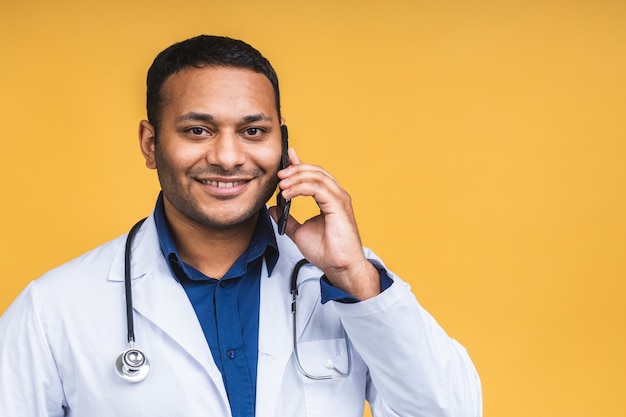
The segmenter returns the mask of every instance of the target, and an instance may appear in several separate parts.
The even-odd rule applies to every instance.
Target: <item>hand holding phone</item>
[[[285,234],[287,221],[289,214],[291,204],[291,200],[286,200],[282,195],[282,190],[279,190],[277,197],[277,205],[280,215],[278,222],[278,233],[281,235]],[[281,163],[280,169],[284,169],[289,166],[288,145],[288,130],[286,125],[281,125],[281,140],[282,144]]]

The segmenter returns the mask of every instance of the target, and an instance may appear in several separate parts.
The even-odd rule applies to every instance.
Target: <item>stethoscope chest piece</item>
[[[119,376],[123,379],[129,382],[141,382],[148,376],[150,369],[150,365],[148,360],[140,350],[133,348],[129,348],[119,354],[115,362],[115,368]]]

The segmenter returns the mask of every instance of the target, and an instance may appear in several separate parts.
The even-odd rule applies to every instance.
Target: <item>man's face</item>
[[[161,91],[163,105],[156,140],[149,138],[155,134],[149,123],[143,121],[140,130],[142,148],[148,167],[157,169],[165,200],[166,212],[170,220],[198,223],[213,229],[227,229],[250,222],[271,196],[276,188],[281,152],[280,122],[277,113],[272,85],[265,75],[244,69],[223,67],[188,68],[173,75],[165,81]]]

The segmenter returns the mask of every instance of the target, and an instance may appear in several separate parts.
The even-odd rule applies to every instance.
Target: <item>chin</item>
[[[252,228],[256,223],[257,215],[261,207],[257,208],[254,208],[248,211],[235,215],[231,212],[224,216],[219,216],[219,217],[208,215],[195,219],[197,221],[207,227],[217,230],[226,230],[240,226],[243,226],[252,223]]]

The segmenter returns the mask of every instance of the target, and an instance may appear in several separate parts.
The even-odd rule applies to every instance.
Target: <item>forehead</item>
[[[275,94],[271,83],[265,75],[248,69],[217,66],[208,66],[201,68],[188,67],[170,76],[163,85],[161,92],[163,116],[182,114],[192,111],[206,113],[218,117],[238,116],[261,113],[273,118],[278,118],[275,101]]]

